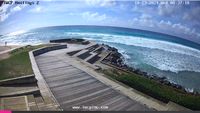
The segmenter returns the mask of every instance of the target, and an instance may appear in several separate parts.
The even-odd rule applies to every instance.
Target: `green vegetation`
[[[6,59],[2,60],[0,60],[0,80],[10,78],[22,76],[26,75],[33,74],[33,73],[30,61],[28,52],[30,51],[44,46],[45,45],[40,45],[36,46],[28,46],[22,47],[18,49],[16,49],[9,53],[10,55],[10,57]]]
[[[172,101],[176,103],[186,107],[193,110],[200,110],[200,95],[195,95],[189,94],[181,90],[176,89],[172,87],[165,85],[162,84],[154,80],[146,78],[147,77],[142,76],[132,73],[128,73],[116,70],[103,70],[104,73],[110,77],[127,85],[135,89],[153,97],[157,99],[161,100],[165,102],[170,101]]]

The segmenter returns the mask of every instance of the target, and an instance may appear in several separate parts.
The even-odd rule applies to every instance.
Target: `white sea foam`
[[[179,44],[174,43],[165,41],[157,40],[153,39],[149,39],[142,37],[131,36],[113,35],[109,34],[93,33],[82,33],[68,32],[65,34],[72,36],[77,36],[88,37],[84,39],[95,40],[96,40],[108,42],[117,43],[123,44],[136,46],[145,47],[153,49],[158,49],[166,51],[179,53],[181,54],[185,54],[193,56],[200,58],[200,51],[196,49]],[[98,38],[99,37],[101,38]]]
[[[90,40],[94,40],[100,42],[106,43],[117,48],[123,55],[126,60],[126,62],[135,68],[139,68],[154,73],[158,75],[165,76],[171,81],[175,83],[179,83],[187,88],[192,88],[187,90],[192,92],[193,88],[197,88],[200,92],[199,85],[199,78],[197,74],[192,73],[187,76],[187,72],[185,75],[181,73],[177,74],[171,73],[172,72],[188,71],[200,72],[200,51],[196,49],[179,44],[174,43],[165,41],[163,41],[141,37],[131,36],[118,35],[98,33],[85,32],[81,32],[77,31],[78,32],[55,31],[50,32],[46,31],[41,31],[43,32],[37,31],[39,32],[28,32],[20,34],[20,32],[11,34],[6,36],[1,36],[0,41],[4,43],[6,40],[10,44],[19,44],[19,45],[43,43],[47,42],[52,39],[67,38],[82,38]],[[187,85],[191,83],[193,85]],[[172,71],[170,72],[165,72],[167,71]],[[184,82],[177,82],[182,81]]]
[[[149,48],[148,50],[146,49],[140,53],[144,56],[143,62],[147,64],[157,68],[161,70],[168,71],[176,72],[176,73],[180,71],[191,71],[200,72],[200,51],[196,49],[179,44],[174,43],[170,42],[157,40],[153,39],[149,39],[141,37],[129,36],[113,35],[107,34],[87,33],[76,33],[72,32],[68,33],[65,33],[71,36],[73,36],[88,37],[84,39],[93,40],[95,40],[107,42],[123,44],[132,46]],[[126,59],[130,59],[132,57],[128,54],[132,51],[128,51],[118,48],[122,54],[123,52]]]
[[[18,30],[20,31],[17,31],[7,34],[7,36],[13,36],[25,33],[27,31],[23,30]]]
[[[30,32],[22,31],[18,31],[16,32],[15,32],[5,35],[0,38],[0,42],[6,42],[10,45],[28,45],[32,44],[30,45],[35,45],[44,43],[44,41],[40,39],[42,38],[44,34],[40,34],[37,32]]]
[[[131,36],[117,35],[109,34],[97,33],[73,32],[53,33],[55,32],[49,33],[26,32],[28,33],[26,33],[22,34],[5,36],[1,37],[0,42],[4,42],[6,41],[10,44],[16,44],[20,45],[29,44],[36,44],[45,42],[45,40],[53,39],[60,36],[83,38],[85,39],[92,40],[101,41],[110,43],[123,44],[131,47],[146,48],[141,51],[138,50],[141,55],[143,56],[141,60],[142,62],[155,67],[161,70],[176,72],[187,70],[188,71],[193,71],[200,72],[200,51],[196,49],[179,44],[174,43],[170,42],[152,39],[150,39],[142,37]],[[129,50],[129,51],[125,50],[123,47],[117,46],[120,51],[129,62],[127,63],[131,63],[131,59],[134,59],[135,56],[131,56],[133,51]],[[137,60],[132,62],[138,64]]]

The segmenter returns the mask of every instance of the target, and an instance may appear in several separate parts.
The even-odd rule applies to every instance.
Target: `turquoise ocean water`
[[[20,34],[14,33],[2,36],[0,40],[2,43],[6,41],[10,44],[30,44],[47,43],[50,39],[71,38],[82,38],[95,41],[99,43],[105,43],[111,46],[115,47],[122,53],[125,58],[125,62],[130,66],[143,70],[149,73],[154,74],[161,77],[164,76],[170,81],[177,84],[181,85],[187,89],[187,90],[191,91],[195,90],[200,92],[200,45],[180,38],[163,34],[151,32],[140,30],[123,28],[111,27],[85,26],[59,26],[57,27],[50,27],[34,29],[29,31],[24,32]]]

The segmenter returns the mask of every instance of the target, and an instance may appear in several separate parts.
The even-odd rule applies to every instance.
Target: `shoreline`
[[[148,72],[142,71],[144,70],[134,68],[130,66],[125,62],[125,58],[124,58],[123,54],[121,54],[117,48],[109,46],[109,45],[102,43],[102,45],[106,46],[113,52],[114,52],[113,56],[114,55],[113,59],[109,59],[113,61],[106,60],[105,62],[106,57],[109,57],[110,54],[104,58],[101,62],[102,63],[110,66],[121,70],[126,72],[138,74],[147,78],[152,79],[162,84],[173,87],[174,88],[181,90],[189,94],[199,95],[200,93],[200,92],[197,91],[192,89],[192,90],[188,88],[182,86],[169,80],[165,77],[159,77],[158,75],[154,74],[149,74]],[[18,45],[9,45],[5,46],[2,44],[0,44],[0,60],[7,58],[10,55],[7,55],[9,51],[11,51],[16,48],[20,47],[25,46],[24,44]],[[60,43],[59,41],[57,42],[56,41],[54,42],[50,40],[49,43],[41,43],[43,45],[49,44],[53,42],[54,43]],[[82,39],[77,41],[84,41],[82,40],[89,41],[91,40]],[[67,41],[62,39],[61,39],[60,41]],[[35,45],[40,45],[40,42],[39,44],[32,44]],[[28,45],[30,44],[25,44]],[[68,42],[68,39],[67,40]]]
[[[169,86],[179,90],[181,90],[186,93],[195,95],[199,95],[200,93],[198,91],[194,90],[190,91],[191,90],[187,88],[180,85],[176,83],[172,82],[165,77],[159,77],[158,75],[154,74],[149,74],[149,73],[144,71],[140,69],[132,68],[134,67],[128,66],[128,65],[125,61],[125,59],[123,55],[124,54],[119,53],[117,48],[109,46],[110,45],[103,44],[106,46],[113,52],[111,53],[102,60],[101,63],[111,66],[118,69],[129,73],[133,73],[146,77],[146,78],[155,80],[157,82],[161,83],[161,84]]]
[[[168,81],[165,80],[165,78],[160,78],[153,75],[152,74],[149,78],[149,74],[139,69],[136,69],[132,68],[125,64],[123,60],[123,55],[117,51],[119,50],[115,48],[105,44],[94,43],[92,46],[78,51],[77,50],[67,53],[70,57],[71,58],[75,58],[73,62],[80,61],[82,66],[84,64],[92,69],[96,70],[96,72],[102,73],[102,76],[104,76],[111,80],[117,81],[121,84],[130,88],[136,90],[142,94],[149,96],[151,98],[163,103],[163,104],[167,104],[174,103],[193,110],[199,110],[199,104],[198,104],[200,101],[199,94],[189,93],[184,90],[184,88],[176,84],[172,84]],[[88,58],[90,58],[95,55],[96,57],[93,57],[94,62],[89,62]],[[59,43],[63,43],[62,40],[61,42],[57,42]],[[166,81],[162,83],[161,81]],[[125,93],[129,95],[128,93],[124,92]],[[100,57],[100,61],[99,58],[97,58],[98,57]],[[85,70],[88,71],[90,70]],[[166,83],[168,84],[163,84]]]
[[[178,86],[171,87],[165,84],[160,84],[159,82],[160,78],[156,79],[153,76],[150,80],[147,76],[144,76],[149,74],[143,72],[140,70],[134,69],[126,65],[123,59],[123,55],[117,51],[119,50],[108,45],[103,44],[91,43],[91,47],[86,48],[86,46],[84,51],[83,45],[79,47],[83,50],[81,52],[74,56],[73,55],[68,58],[70,58],[75,57],[74,61],[70,59],[70,62],[79,62],[80,60],[80,64],[77,64],[78,68],[84,64],[86,66],[91,67],[87,69],[93,69],[91,70],[84,70],[87,72],[92,70],[98,72],[99,69],[100,69],[100,73],[102,69],[102,74],[104,74],[110,77],[110,73],[106,74],[103,69],[107,69],[111,71],[113,70],[117,70],[117,73],[127,75],[128,76],[116,76],[120,78],[121,79],[115,78],[115,80],[117,80],[123,84],[129,86],[129,87],[134,89],[150,97],[154,100],[154,99],[164,103],[168,105],[172,102],[178,103],[180,105],[187,107],[191,109],[199,109],[198,104],[193,107],[191,107],[191,106],[193,102],[196,103],[199,101],[199,97],[196,95],[190,94],[186,92],[184,92],[178,89],[175,88]],[[85,54],[86,50],[91,51],[88,53],[93,54],[97,52],[96,54],[102,57],[98,62],[98,63],[103,65],[98,65],[102,68],[98,68],[93,68],[93,66],[99,66],[94,63],[90,63],[90,65],[84,60],[84,56],[86,56],[89,54]],[[59,56],[62,52],[64,57],[67,51],[61,50],[60,51],[56,51],[49,54],[51,55],[57,53]],[[165,96],[171,95],[172,97],[176,96],[180,96],[180,102],[173,98],[172,99]],[[192,103],[187,103],[186,101],[187,99],[191,99]],[[106,62],[104,63],[100,62],[106,59],[107,58],[108,58]],[[25,49],[30,50],[29,46],[28,46],[23,49]],[[111,73],[113,77],[114,75],[115,77],[115,73]],[[73,44],[74,40],[69,41]],[[82,45],[83,41],[80,41],[81,45]],[[57,45],[56,43],[52,43],[53,45]],[[71,49],[70,45],[69,43],[69,48],[67,49]],[[19,61],[21,64],[20,60],[13,60],[15,61]],[[135,71],[135,73],[131,72],[129,71]],[[138,89],[134,87],[139,86]],[[162,92],[165,94],[160,94],[160,92]],[[111,67],[110,68],[106,68],[106,66],[107,64],[107,67]],[[21,59],[23,57],[17,57]],[[8,65],[8,62],[4,63]],[[123,92],[125,93],[129,95],[127,92]],[[184,101],[186,103],[180,103]],[[126,72],[130,72],[126,74],[125,74]],[[38,48],[42,48],[40,47],[35,47]],[[62,44],[62,42],[58,44]],[[44,50],[48,50],[50,49],[46,49]],[[62,57],[62,55],[58,57]],[[136,74],[136,72],[138,73],[140,74]],[[135,81],[135,84],[131,84],[134,83]],[[82,55],[82,57],[79,56]],[[10,66],[13,67],[13,65]],[[85,66],[81,67],[84,68],[84,67]],[[27,69],[27,68],[28,67],[24,68]],[[168,101],[167,102],[167,103],[164,102]],[[111,54],[106,54],[109,53]],[[28,61],[28,56],[27,59]],[[112,67],[115,66],[117,67]],[[142,79],[137,79],[140,78]],[[159,90],[154,90],[157,89]]]
[[[122,53],[120,53],[118,49],[107,44],[102,43],[99,45],[102,45],[109,49],[106,51],[110,51],[110,54],[109,54],[101,60],[101,63],[118,69],[126,72],[133,73],[146,77],[146,78],[155,80],[155,81],[160,83],[182,91],[185,93],[189,94],[198,95],[200,94],[200,92],[199,92],[194,89],[192,89],[192,90],[183,86],[173,82],[168,79],[166,78],[168,77],[160,77],[156,74],[151,74],[142,70],[142,69],[135,68],[130,66],[126,63],[125,58]],[[50,40],[50,42],[58,43],[69,42],[78,43],[86,41],[91,41],[91,40],[75,38],[76,39],[62,39]]]

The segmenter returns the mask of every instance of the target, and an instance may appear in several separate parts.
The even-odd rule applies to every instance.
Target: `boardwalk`
[[[56,99],[61,106],[62,109],[66,110],[116,110],[114,111],[122,110],[126,110],[130,111],[137,110],[141,111],[152,110],[141,104],[131,99],[101,82],[95,78],[83,71],[71,65],[65,61],[66,62],[62,61],[65,60],[63,56],[62,60],[50,54],[46,53],[36,57],[36,61],[40,70],[40,71]],[[100,107],[104,108],[100,109]],[[90,108],[87,107],[90,106]],[[84,105],[84,109],[83,108]]]

